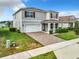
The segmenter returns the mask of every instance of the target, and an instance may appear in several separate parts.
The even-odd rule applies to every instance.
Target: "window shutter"
[[[58,18],[58,14],[56,14],[56,18]]]
[[[53,14],[51,12],[50,14],[50,18],[53,18]]]
[[[35,12],[33,12],[33,16],[35,19]]]
[[[27,17],[27,11],[25,11],[25,17]]]

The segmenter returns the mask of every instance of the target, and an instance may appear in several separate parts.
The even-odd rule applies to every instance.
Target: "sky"
[[[13,20],[12,14],[15,13],[18,9],[28,7],[34,7],[46,10],[51,10],[58,11],[60,16],[70,15],[74,15],[75,17],[79,18],[79,0],[0,0],[0,21],[4,21]]]

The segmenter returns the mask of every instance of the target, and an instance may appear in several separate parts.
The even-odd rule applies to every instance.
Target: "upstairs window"
[[[29,12],[25,11],[25,17],[31,17],[35,18],[35,12]]]
[[[58,18],[58,14],[56,13],[57,14],[50,13],[50,18]]]
[[[53,14],[51,12],[50,14],[50,18],[53,18]]]
[[[56,14],[56,18],[58,18],[58,14]]]

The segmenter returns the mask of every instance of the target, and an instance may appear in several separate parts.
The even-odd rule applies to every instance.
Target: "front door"
[[[42,30],[47,32],[48,30],[48,24],[44,23],[42,25]]]
[[[55,26],[56,30],[58,27],[58,23],[56,23]]]

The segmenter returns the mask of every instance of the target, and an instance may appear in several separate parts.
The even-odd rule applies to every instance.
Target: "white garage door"
[[[25,26],[25,29],[24,27],[25,32],[36,32],[41,31],[41,25],[39,24],[29,24]]]

